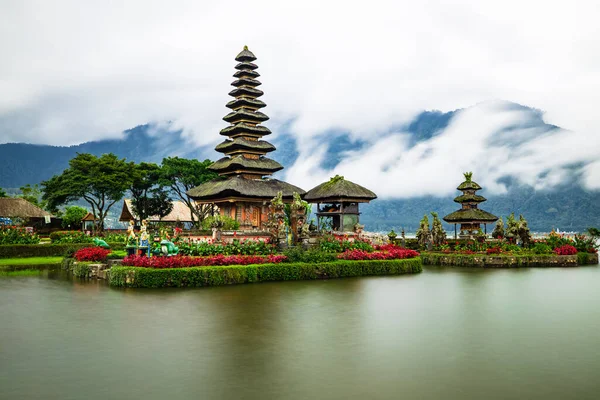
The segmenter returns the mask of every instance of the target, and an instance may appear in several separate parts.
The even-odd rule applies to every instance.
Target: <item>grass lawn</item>
[[[41,270],[36,270],[24,269],[26,270],[6,271],[0,270],[0,277],[19,277],[23,276],[27,277],[28,276],[39,276],[41,275],[45,272]]]
[[[4,266],[9,265],[11,266],[16,265],[31,265],[54,264],[61,264],[63,257],[27,257],[25,258],[0,258],[0,266]]]

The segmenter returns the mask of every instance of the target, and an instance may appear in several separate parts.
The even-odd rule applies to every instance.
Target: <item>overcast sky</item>
[[[510,176],[539,188],[549,188],[574,173],[588,189],[600,189],[599,135],[600,75],[600,6],[594,1],[348,1],[58,1],[0,0],[0,142],[66,144],[117,136],[124,130],[144,123],[171,121],[197,145],[212,145],[219,140],[231,83],[235,56],[247,44],[256,55],[270,120],[267,124],[273,131],[291,119],[290,131],[299,141],[301,156],[297,164],[287,169],[287,180],[306,188],[339,172],[387,197],[452,193],[463,170],[473,170],[480,183],[487,184],[492,192],[503,192],[502,177]],[[399,125],[423,110],[451,110],[466,108],[444,133],[414,149],[410,147],[401,131],[389,136],[390,127]],[[513,133],[528,139],[517,149],[489,143],[497,131],[530,118],[526,112],[507,111],[504,100],[542,109],[545,120],[566,130],[538,138],[529,131]],[[318,168],[320,154],[314,137],[332,129],[345,130],[372,143],[363,152],[349,152],[334,172]],[[468,155],[457,155],[452,145],[467,138],[470,142]]]

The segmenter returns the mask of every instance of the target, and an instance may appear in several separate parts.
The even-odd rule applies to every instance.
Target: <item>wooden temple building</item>
[[[367,203],[377,198],[375,193],[359,185],[347,180],[342,176],[337,175],[328,181],[323,183],[308,191],[304,197],[305,201],[317,204],[317,226],[320,231],[326,222],[328,228],[334,231],[345,232],[352,232],[359,223],[360,214],[359,209],[359,203]]]
[[[478,208],[479,204],[488,200],[484,197],[475,193],[483,188],[472,180],[472,172],[464,173],[465,181],[458,186],[457,190],[462,191],[462,195],[455,198],[454,201],[461,204],[461,209],[445,216],[443,220],[454,225],[455,229],[455,239],[457,236],[457,224],[460,224],[460,237],[471,237],[477,234],[481,228],[482,223],[484,226],[484,233],[487,233],[487,224],[493,223],[498,220],[498,217],[488,212]]]
[[[236,71],[233,76],[237,79],[231,85],[235,88],[228,94],[235,98],[226,104],[232,111],[223,118],[230,125],[220,131],[221,135],[225,136],[225,140],[216,146],[215,150],[225,155],[209,167],[222,177],[205,183],[188,191],[188,195],[199,204],[214,204],[218,206],[221,214],[236,219],[240,224],[240,230],[263,230],[268,219],[268,204],[281,191],[284,202],[291,202],[294,191],[302,196],[305,191],[288,183],[268,177],[277,171],[282,170],[283,166],[273,159],[266,157],[267,153],[273,152],[275,148],[271,143],[261,139],[272,132],[261,124],[270,118],[259,110],[267,105],[259,99],[264,93],[256,87],[262,84],[256,79],[261,75],[255,70],[259,67],[254,63],[256,57],[246,46],[235,58],[238,63],[235,67]]]

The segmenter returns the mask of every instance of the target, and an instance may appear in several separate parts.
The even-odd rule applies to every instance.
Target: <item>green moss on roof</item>
[[[248,86],[254,87],[262,85],[261,84],[261,82],[257,80],[250,78],[242,78],[235,80],[231,85],[235,87]]]
[[[264,92],[258,89],[248,86],[243,86],[236,88],[229,92],[229,95],[235,97],[243,96],[247,96],[255,98],[261,97],[264,93]]]
[[[226,105],[226,107],[233,109],[241,107],[249,107],[262,108],[266,106],[266,104],[262,101],[258,99],[256,99],[241,97],[243,98],[239,98],[229,101]]]
[[[246,120],[252,121],[258,123],[263,122],[269,119],[269,117],[263,113],[258,111],[247,110],[243,108],[232,112],[226,115],[223,119],[224,120],[231,123],[235,123],[239,121]]]
[[[247,46],[244,46],[243,50],[236,56],[235,60],[241,62],[247,62],[256,60],[256,58],[254,54],[249,50]]]
[[[499,219],[498,217],[490,213],[483,210],[477,209],[461,209],[445,216],[443,220],[450,223],[473,222],[481,221],[482,222],[493,222]]]
[[[254,135],[258,135],[262,136],[267,135],[272,133],[267,127],[259,125],[251,125],[244,123],[237,123],[237,124],[229,126],[221,130],[219,134],[226,136],[238,135],[239,134],[246,133]]]
[[[215,180],[204,183],[188,191],[188,195],[196,200],[205,201],[222,198],[231,197],[254,197],[269,200],[276,196],[278,192],[282,192],[284,198],[291,199],[294,191],[301,195],[305,193],[303,189],[285,182],[275,179],[266,178],[260,179],[247,179],[239,176],[235,176],[222,180]]]
[[[472,195],[468,194],[458,196],[453,200],[458,203],[471,202],[483,202],[487,200],[485,197],[476,194]]]
[[[236,138],[233,140],[227,140],[217,145],[215,149],[216,151],[224,153],[239,149],[255,150],[259,151],[268,152],[274,151],[276,148],[270,143],[266,141],[260,140],[249,140],[242,138]]]
[[[224,157],[214,163],[207,168],[217,172],[226,172],[238,169],[256,171],[264,171],[275,172],[284,168],[282,165],[276,161],[265,157],[261,157],[258,159],[249,159],[240,155],[233,157]]]
[[[317,202],[328,199],[350,199],[370,201],[377,198],[375,193],[359,185],[347,180],[342,176],[337,175],[328,181],[321,184],[308,191],[304,197],[305,201]]]

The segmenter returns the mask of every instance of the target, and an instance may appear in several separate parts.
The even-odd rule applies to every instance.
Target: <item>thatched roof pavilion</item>
[[[443,220],[449,223],[454,224],[455,228],[455,237],[457,236],[456,227],[460,223],[461,236],[468,236],[476,234],[480,229],[480,225],[484,223],[484,230],[487,234],[487,224],[497,221],[498,217],[488,212],[478,208],[478,204],[488,200],[484,197],[476,194],[476,191],[481,190],[481,186],[472,180],[472,172],[464,173],[465,180],[456,188],[464,193],[453,200],[462,205],[460,209],[443,217]]]
[[[50,213],[22,198],[0,198],[0,217],[29,219],[34,218],[45,218],[47,217],[54,218]]]
[[[28,226],[34,227],[37,231],[45,231],[49,229],[56,229],[60,228],[61,219],[54,216],[50,213],[22,198],[0,198],[0,217],[12,219],[13,220],[17,218],[24,220]]]
[[[304,199],[310,203],[317,203],[317,216],[319,229],[322,228],[322,220],[330,222],[332,230],[347,231],[353,231],[359,222],[359,215],[360,215],[358,203],[367,203],[377,198],[375,193],[364,187],[350,181],[345,180],[343,176],[336,175],[328,181],[321,184],[310,190],[305,194]]]
[[[270,130],[261,124],[270,118],[259,110],[267,106],[264,102],[258,99],[265,93],[256,88],[262,84],[256,79],[261,75],[255,70],[259,67],[253,63],[257,58],[246,46],[235,58],[238,63],[235,67],[236,71],[233,76],[237,79],[231,85],[235,88],[228,94],[234,98],[225,105],[232,111],[223,118],[230,125],[221,130],[220,134],[227,138],[214,149],[225,155],[208,167],[219,174],[222,178],[204,183],[188,191],[188,195],[199,204],[214,204],[218,206],[221,214],[238,220],[241,230],[262,229],[267,221],[269,202],[281,191],[284,202],[292,202],[294,192],[302,195],[306,192],[298,187],[268,176],[284,168],[281,164],[265,155],[276,150],[275,146],[261,138],[272,133]]]

